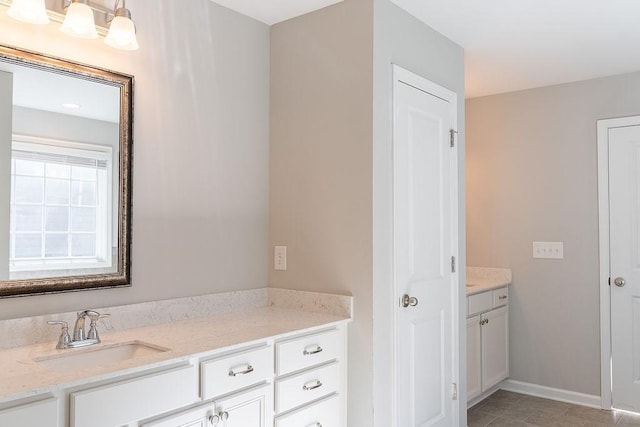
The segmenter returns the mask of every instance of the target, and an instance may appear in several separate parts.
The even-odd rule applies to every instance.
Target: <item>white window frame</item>
[[[86,143],[13,134],[11,150],[40,152],[84,158],[88,158],[106,162],[106,177],[101,184],[97,182],[98,189],[105,206],[96,210],[96,225],[102,224],[102,227],[96,227],[97,251],[96,257],[77,257],[25,259],[18,259],[10,258],[9,265],[10,272],[69,270],[104,268],[110,268],[113,264],[112,253],[113,247],[113,151],[112,147]],[[15,236],[15,230],[11,229],[11,248],[13,248]],[[14,200],[11,207],[13,216]],[[14,186],[13,173],[11,177]],[[46,230],[42,230],[43,237]]]

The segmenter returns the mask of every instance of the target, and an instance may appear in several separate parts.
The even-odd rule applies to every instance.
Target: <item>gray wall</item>
[[[467,100],[467,216],[468,264],[474,266],[509,267],[513,269],[510,308],[510,374],[514,380],[594,395],[600,395],[599,301],[596,120],[600,119],[640,114],[640,73],[631,74]],[[564,241],[564,260],[533,260],[532,241]]]
[[[372,0],[348,0],[334,6],[273,26],[271,33],[271,236],[271,245],[288,245],[288,270],[284,272],[269,270],[269,286],[353,295],[355,302],[355,320],[349,329],[349,427],[373,426],[372,379],[372,238],[371,234],[372,190]]]
[[[391,425],[390,402],[395,398],[391,393],[391,371],[392,341],[391,330],[393,323],[392,305],[395,298],[391,285],[393,281],[392,268],[392,209],[393,203],[392,184],[393,168],[392,145],[392,64],[396,64],[451,90],[458,94],[458,129],[460,133],[458,138],[459,170],[459,229],[464,231],[464,52],[462,48],[427,26],[388,0],[375,0],[374,53],[374,109],[373,188],[374,214],[373,218],[374,250],[373,254],[374,340],[374,356],[376,425],[384,426]],[[465,266],[464,232],[460,232],[460,265]],[[466,406],[461,404],[460,425],[466,425]],[[463,369],[460,380],[460,390],[465,390],[466,375]],[[464,333],[461,332],[462,357],[464,361]],[[459,271],[460,277],[465,277],[464,268]],[[464,290],[464,280],[460,285]],[[465,401],[462,395],[460,402]],[[464,307],[462,299],[460,307]]]
[[[113,148],[116,157],[119,146],[119,125],[114,123],[47,111],[15,106],[13,112],[13,134],[41,137],[109,146]]]
[[[12,116],[13,78],[12,74],[4,72],[0,72],[0,171],[11,171],[11,138]],[[9,276],[9,253],[10,247],[8,243],[10,236],[10,208],[11,186],[10,172],[0,174],[0,242],[7,242],[0,245],[0,280],[6,280]]]
[[[138,0],[129,4],[137,28],[140,51],[126,52],[108,48],[100,41],[77,40],[61,34],[56,24],[37,28],[19,23],[0,13],[0,42],[135,75],[133,206],[133,288],[0,300],[0,319],[10,318],[242,289],[267,286],[269,142],[269,28],[265,25],[219,6],[209,0],[191,0],[188,7],[172,0]]]

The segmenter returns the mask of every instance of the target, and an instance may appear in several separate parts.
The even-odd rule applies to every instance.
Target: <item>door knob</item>
[[[406,308],[412,306],[410,307],[414,307],[417,306],[419,301],[416,297],[412,297],[407,294],[405,294],[401,299],[401,303],[402,307]]]
[[[614,284],[619,287],[623,287],[627,284],[626,283],[625,279],[621,277],[616,277],[614,281]]]

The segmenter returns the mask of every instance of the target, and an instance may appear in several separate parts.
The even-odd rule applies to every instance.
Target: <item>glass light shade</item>
[[[127,50],[135,50],[140,49],[137,40],[136,33],[134,24],[131,19],[124,16],[116,16],[112,21],[110,25],[109,31],[105,39],[105,44],[116,49]]]
[[[99,37],[95,27],[95,23],[93,11],[88,5],[81,3],[74,2],[68,7],[66,14],[65,19],[60,29],[64,33],[75,37],[89,39],[93,39]]]
[[[24,22],[34,24],[48,24],[50,21],[46,9],[45,0],[13,0],[11,7],[7,10],[7,14],[14,19]]]

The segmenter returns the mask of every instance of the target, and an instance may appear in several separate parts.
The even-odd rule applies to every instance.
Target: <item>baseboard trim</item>
[[[500,389],[543,398],[584,406],[601,409],[601,397],[577,392],[554,388],[508,379],[499,384]]]

